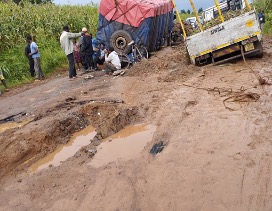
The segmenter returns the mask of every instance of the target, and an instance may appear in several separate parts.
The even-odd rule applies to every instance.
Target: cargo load
[[[128,44],[133,40],[138,45],[143,45],[150,51],[158,50],[165,42],[165,41],[170,34],[173,26],[173,5],[171,0],[101,0],[99,8],[99,23],[96,37],[99,42],[105,43],[107,47],[111,46],[115,48],[116,51],[127,51]]]

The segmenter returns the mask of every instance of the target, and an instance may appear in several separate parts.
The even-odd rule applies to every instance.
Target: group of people
[[[64,26],[63,31],[60,37],[60,42],[61,46],[67,57],[69,65],[69,80],[72,80],[78,77],[77,76],[76,64],[79,71],[80,67],[80,64],[82,64],[85,72],[99,70],[99,69],[104,70],[107,75],[113,72],[121,69],[121,63],[117,53],[116,53],[112,47],[106,49],[106,46],[102,43],[97,47],[94,45],[92,35],[88,31],[85,26],[80,33],[71,33],[68,26]],[[79,38],[78,43],[75,39]]]
[[[121,62],[117,54],[111,46],[108,50],[103,42],[97,48],[94,44],[92,36],[88,31],[85,26],[80,33],[71,33],[68,26],[64,26],[63,31],[60,37],[60,41],[61,47],[66,55],[68,60],[69,66],[69,79],[71,80],[77,78],[77,73],[75,65],[77,65],[77,70],[81,69],[79,68],[81,63],[85,72],[94,71],[99,69],[104,70],[106,74],[110,74],[110,73],[115,71],[121,69]],[[27,44],[25,48],[25,54],[28,59],[30,75],[36,78],[35,82],[44,79],[44,74],[42,70],[41,65],[40,53],[37,44],[34,42],[32,37],[28,35],[26,38]],[[77,43],[77,38],[79,39]]]
[[[74,39],[74,49],[73,47],[74,60],[78,70],[80,69],[80,65],[81,63],[85,70],[86,71],[99,70],[98,65],[103,65],[105,61],[105,56],[104,49],[105,51],[105,46],[102,42],[99,47],[100,48],[96,48],[94,45],[94,39],[92,39],[92,35],[88,33],[87,29],[85,26],[82,30],[83,31],[84,35],[80,37],[78,43],[76,39]]]
[[[34,81],[39,81],[42,79],[44,79],[44,74],[41,68],[41,63],[39,50],[37,44],[33,41],[31,36],[29,34],[26,38],[27,44],[25,48],[25,54],[28,59],[30,68],[30,73],[33,78],[36,74],[36,80]],[[0,80],[3,85],[6,89],[6,91],[9,91],[4,77],[2,71],[0,71]],[[1,91],[0,89],[0,93],[1,95]]]

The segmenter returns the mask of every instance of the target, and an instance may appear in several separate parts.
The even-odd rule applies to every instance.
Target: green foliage
[[[203,12],[203,8],[201,7],[202,8],[198,9],[198,13],[201,14]]]
[[[0,70],[2,70],[4,75],[7,80],[8,84],[16,84],[29,81],[31,80],[29,70],[28,61],[24,54],[24,48],[26,44],[25,36],[29,34],[33,36],[39,47],[41,58],[43,71],[46,73],[52,72],[55,68],[66,62],[66,57],[60,48],[59,37],[62,31],[62,27],[65,25],[69,25],[72,32],[80,32],[83,27],[87,27],[91,33],[95,34],[96,32],[98,21],[98,14],[97,5],[93,4],[84,6],[59,6],[52,4],[34,5],[28,2],[23,2],[18,5],[14,3],[0,3],[0,11],[1,15],[0,22]]]
[[[264,29],[264,34],[266,34],[270,36],[272,36],[272,4],[271,0],[255,0],[253,3],[253,5],[256,9],[258,11],[264,11],[265,17],[266,17],[266,21]]]
[[[188,14],[191,14],[191,12],[189,8],[187,11]]]
[[[180,16],[182,20],[186,20],[188,18],[193,16],[193,14],[183,13],[185,14],[180,14]]]

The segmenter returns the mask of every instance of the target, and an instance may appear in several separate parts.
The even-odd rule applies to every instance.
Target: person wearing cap
[[[82,35],[79,39],[78,46],[79,44],[80,50],[80,56],[82,64],[82,65],[86,71],[87,68],[88,69],[87,65],[85,63],[85,52],[84,54],[82,46],[84,34],[87,32],[87,28],[85,27],[83,27],[82,30]]]
[[[93,50],[92,39],[92,35],[88,33],[87,29],[85,27],[82,29],[82,33],[84,33],[84,35],[82,39],[81,50],[81,52],[83,52],[85,58],[84,61],[85,70],[87,71],[91,71],[93,67]]]
[[[74,60],[73,50],[74,46],[73,43],[73,39],[80,37],[83,34],[81,33],[73,33],[69,32],[69,28],[68,26],[64,26],[63,29],[63,31],[60,37],[60,41],[61,47],[65,53],[67,57],[69,64],[69,80],[73,80],[72,79],[77,77],[77,75]]]

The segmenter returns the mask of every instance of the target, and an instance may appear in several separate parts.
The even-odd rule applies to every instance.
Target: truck
[[[101,0],[99,7],[99,22],[96,37],[98,42],[103,43],[108,47],[113,47],[116,52],[123,52],[128,54],[131,50],[130,46],[128,44],[133,41],[139,46],[141,45],[147,48],[148,51],[155,51],[164,45],[165,39],[170,36],[174,18],[173,7],[171,0],[106,0]]]
[[[222,13],[225,13],[231,10],[238,10],[245,9],[246,7],[245,1],[244,3],[243,0],[224,0],[219,3],[219,7]],[[208,8],[204,10],[203,14],[203,18],[205,22],[206,22],[218,17],[219,15],[218,10],[216,5],[213,6]]]
[[[257,14],[255,10],[251,10],[245,13],[226,21],[221,17],[222,22],[215,26],[188,37],[186,37],[185,42],[191,63],[197,65],[216,64],[220,64],[224,62],[243,57],[252,56],[263,57],[262,38],[262,33],[259,22]],[[215,1],[219,7],[217,0],[215,0]],[[247,4],[249,6],[246,0],[244,0]],[[218,13],[221,15],[221,12]]]

